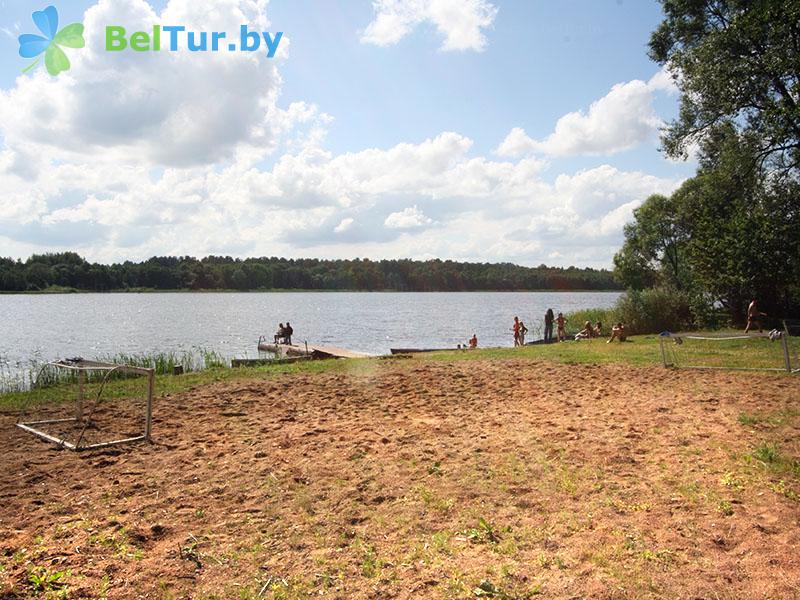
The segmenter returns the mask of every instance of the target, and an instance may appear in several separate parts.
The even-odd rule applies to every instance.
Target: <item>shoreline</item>
[[[627,342],[607,344],[605,337],[576,342],[571,340],[560,343],[526,345],[522,348],[506,347],[483,347],[473,350],[446,349],[411,355],[413,364],[444,363],[456,364],[475,361],[502,362],[508,360],[539,361],[555,365],[616,365],[624,367],[660,367],[662,360],[658,334],[629,335]],[[196,362],[185,364],[183,374],[172,374],[174,366],[182,365],[181,356],[167,353],[156,357],[155,365],[157,369],[156,385],[159,393],[178,393],[192,387],[223,381],[230,381],[281,374],[300,376],[316,372],[357,370],[400,360],[404,356],[379,355],[354,359],[304,361],[288,364],[280,361],[242,368],[230,367],[230,360],[219,355],[211,356],[206,366]],[[734,371],[743,367],[780,368],[784,363],[780,347],[773,345],[764,337],[753,340],[730,340],[724,350],[702,344],[691,348],[683,347],[687,353],[682,357],[700,364],[704,361]],[[0,371],[0,413],[27,399],[68,397],[68,387],[60,384],[34,391],[10,388],[3,389]],[[118,382],[111,382],[108,389],[110,396],[124,395],[126,387]],[[800,339],[792,344],[792,357],[800,350]],[[137,355],[118,357],[127,363]],[[134,366],[148,366],[134,360]],[[764,374],[781,376],[785,374],[764,372]],[[162,362],[165,368],[159,370],[157,362]],[[786,374],[790,379],[797,376]]]
[[[625,289],[526,289],[504,290],[405,290],[387,289],[377,290],[278,288],[255,289],[249,290],[223,289],[169,289],[137,288],[99,291],[95,290],[70,289],[52,289],[24,291],[0,291],[0,296],[49,295],[100,294],[207,294],[218,293],[222,294],[241,293],[362,293],[373,293],[386,294],[390,293],[405,294],[474,293],[625,293]]]

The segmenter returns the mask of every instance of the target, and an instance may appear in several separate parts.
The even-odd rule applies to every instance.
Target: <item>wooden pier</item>
[[[371,355],[332,346],[307,344],[299,345],[277,344],[261,340],[258,345],[259,351],[273,353],[281,357],[310,357],[315,359],[348,358],[366,358]]]

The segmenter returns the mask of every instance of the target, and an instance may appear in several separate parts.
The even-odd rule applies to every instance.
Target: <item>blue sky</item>
[[[58,6],[61,26],[78,20],[86,25],[87,48],[67,51],[74,68],[54,79],[41,70],[23,76],[16,35],[35,32],[30,12],[45,8],[42,2],[0,0],[0,183],[7,192],[0,200],[0,254],[23,257],[32,252],[72,249],[100,261],[144,258],[154,254],[202,254],[439,258],[608,267],[633,209],[651,193],[668,193],[694,172],[694,164],[669,162],[658,151],[657,126],[676,115],[678,95],[668,76],[646,56],[647,39],[662,17],[658,2],[610,0],[573,1],[397,0],[326,2],[307,0],[163,0],[72,1]],[[102,50],[103,27],[110,24],[147,28],[154,23],[187,25],[210,30],[234,28],[242,22],[287,36],[277,57],[175,53],[113,55]]]

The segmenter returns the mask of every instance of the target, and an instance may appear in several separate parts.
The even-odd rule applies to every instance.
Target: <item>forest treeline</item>
[[[9,292],[39,291],[62,288],[95,292],[145,289],[164,290],[247,290],[282,289],[381,291],[385,290],[410,291],[608,290],[621,288],[610,271],[585,268],[525,267],[507,263],[496,264],[443,261],[384,260],[374,261],[367,259],[343,260],[289,259],[272,257],[242,259],[212,256],[199,259],[192,257],[154,257],[142,262],[125,262],[108,265],[89,262],[74,252],[34,255],[24,261],[0,257],[0,291]]]

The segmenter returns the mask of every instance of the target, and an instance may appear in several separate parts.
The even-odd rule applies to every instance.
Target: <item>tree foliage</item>
[[[245,290],[268,289],[442,291],[555,289],[562,290],[619,289],[619,285],[608,270],[545,267],[528,268],[506,263],[496,264],[463,263],[437,260],[426,261],[396,260],[371,261],[367,259],[343,260],[290,259],[272,257],[240,259],[212,256],[201,259],[190,257],[155,257],[140,263],[127,262],[109,265],[90,263],[73,252],[33,255],[25,261],[0,258],[0,291],[35,291],[55,287],[71,288],[84,291],[104,291],[148,288],[159,290]]]
[[[624,226],[625,240],[622,248],[614,257],[615,268],[620,279],[630,287],[639,290],[661,284],[681,289],[687,287],[688,271],[684,262],[688,231],[680,209],[677,197],[668,197],[658,194],[650,196],[634,213],[634,221]]]
[[[788,169],[800,167],[800,9],[800,0],[662,0],[665,19],[653,33],[649,45],[651,58],[669,69],[682,93],[679,117],[665,129],[662,139],[667,154],[674,157],[685,156],[688,147],[703,140],[714,127],[724,122],[732,123],[755,144],[755,160],[769,163],[774,167]]]
[[[757,297],[772,315],[794,316],[800,308],[800,186],[794,178],[775,177],[753,165],[759,148],[728,123],[713,128],[702,147],[698,172],[669,197],[652,196],[635,213],[635,220],[625,228],[625,243],[615,258],[616,273],[624,284],[635,289],[641,289],[657,283],[689,291],[696,297],[705,297],[709,303],[727,307],[734,318],[740,319],[750,298]]]
[[[715,307],[724,306],[735,320],[741,319],[749,299],[758,296],[762,307],[775,316],[796,316],[800,310],[800,48],[800,0],[662,0],[665,18],[650,38],[650,57],[668,68],[681,92],[679,116],[661,132],[665,152],[672,157],[684,157],[691,146],[698,152],[699,171],[669,197],[652,196],[635,213],[635,221],[625,228],[625,243],[615,258],[615,274],[626,286],[639,290],[657,285],[681,295],[693,310],[695,322],[709,322]]]

